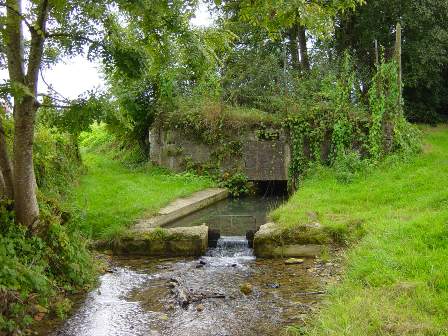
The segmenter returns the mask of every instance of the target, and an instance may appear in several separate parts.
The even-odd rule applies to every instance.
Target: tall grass
[[[358,243],[350,242],[346,260],[344,281],[331,289],[327,303],[305,331],[308,335],[448,335],[448,212],[448,126],[441,126],[433,129],[425,128],[425,147],[423,153],[404,162],[397,160],[389,162],[367,174],[358,177],[350,184],[340,184],[331,170],[323,170],[305,182],[302,189],[294,195],[288,203],[272,213],[272,217],[284,227],[293,227],[309,221],[309,213],[316,214],[320,223],[331,232],[339,230],[348,238],[353,227],[362,227],[364,236]]]
[[[104,126],[95,126],[91,133],[83,134],[81,140],[83,161],[87,169],[87,174],[82,176],[72,195],[72,202],[80,211],[80,229],[91,238],[112,238],[120,234],[140,217],[148,217],[155,214],[158,210],[176,198],[188,195],[196,191],[212,186],[213,182],[210,179],[189,174],[174,174],[160,168],[144,163],[137,164],[140,153],[133,152],[127,147],[117,143],[113,137],[107,131]]]

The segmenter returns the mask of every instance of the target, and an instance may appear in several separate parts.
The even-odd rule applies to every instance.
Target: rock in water
[[[286,260],[285,261],[284,263],[288,265],[297,264],[301,264],[305,261],[302,259],[294,258],[290,258]]]
[[[202,312],[205,308],[204,305],[200,304],[199,303],[196,307],[196,309],[198,312]]]
[[[243,294],[248,295],[252,293],[253,291],[253,286],[249,283],[245,283],[240,286],[240,289]]]

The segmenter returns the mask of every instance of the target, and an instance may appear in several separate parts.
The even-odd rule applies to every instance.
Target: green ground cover
[[[393,160],[356,177],[351,184],[339,183],[336,176],[331,170],[323,169],[305,181],[301,189],[283,206],[273,212],[273,219],[286,228],[296,227],[316,219],[333,235],[340,233],[339,237],[349,245],[346,254],[345,275],[341,283],[329,289],[330,294],[321,311],[315,316],[306,329],[298,332],[313,335],[448,335],[448,227],[448,126],[424,129],[424,148],[422,153],[408,160]]]
[[[81,211],[80,229],[92,239],[116,237],[139,218],[153,215],[161,208],[176,198],[188,195],[205,188],[213,186],[213,182],[209,178],[201,177],[188,173],[180,174],[174,174],[162,169],[146,164],[127,164],[122,159],[125,152],[120,152],[110,146],[108,135],[102,127],[94,128],[93,134],[87,135],[88,139],[82,139],[82,156],[88,172],[80,178],[79,185],[74,189],[70,201]]]

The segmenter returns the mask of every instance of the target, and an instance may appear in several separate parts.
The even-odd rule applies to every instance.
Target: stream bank
[[[322,298],[323,284],[335,278],[335,264],[329,265],[318,260],[306,259],[303,264],[287,265],[279,260],[258,260],[251,255],[252,251],[238,242],[234,245],[229,242],[220,248],[209,250],[206,256],[196,259],[186,259],[110,258],[111,267],[100,279],[99,287],[89,293],[85,299],[79,302],[73,314],[64,324],[41,325],[38,335],[66,336],[115,336],[140,335],[187,336],[191,335],[204,336],[216,335],[249,336],[269,336],[280,335],[287,325],[301,325],[316,309]],[[182,306],[172,289],[173,280],[181,285],[193,296],[201,296],[205,297]],[[242,293],[241,286],[249,284],[252,291],[246,295]],[[209,293],[222,295],[215,298]]]
[[[244,234],[247,230],[266,222],[267,213],[284,201],[285,197],[273,195],[242,199],[226,199],[170,224],[173,230],[180,226],[196,225],[205,222],[222,233],[214,248],[209,248],[204,255],[198,258],[164,258],[109,256],[110,268],[100,279],[99,287],[77,302],[73,315],[64,323],[50,327],[46,325],[46,332],[40,334],[58,336],[123,335],[203,336],[220,335],[239,336],[280,335],[286,326],[303,324],[307,317],[314,312],[324,293],[322,289],[326,278],[333,278],[337,268],[334,263],[327,264],[315,259],[308,259],[292,264],[287,264],[281,259],[257,259]]]

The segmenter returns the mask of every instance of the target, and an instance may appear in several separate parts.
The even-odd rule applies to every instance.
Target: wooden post
[[[402,60],[401,39],[401,27],[400,23],[397,23],[396,28],[395,54],[396,60],[398,67],[398,75],[399,95],[399,104],[401,107],[402,101]]]
[[[378,42],[375,38],[374,42],[375,54],[375,65],[378,66],[379,64],[379,53],[378,46]]]

